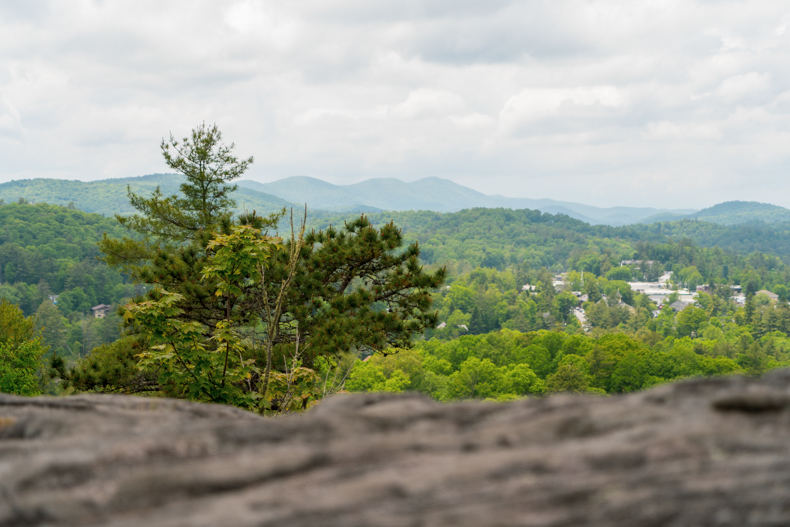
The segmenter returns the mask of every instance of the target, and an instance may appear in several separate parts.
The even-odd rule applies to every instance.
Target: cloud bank
[[[157,143],[172,131],[178,138],[202,121],[218,123],[239,154],[257,158],[249,177],[263,181],[304,174],[337,183],[349,183],[373,177],[445,177],[489,194],[579,201],[599,205],[701,207],[732,199],[760,200],[790,207],[790,31],[790,7],[774,0],[730,1],[700,0],[536,0],[518,1],[422,0],[155,1],[147,0],[25,0],[0,3],[0,181],[37,177],[84,179],[131,176],[164,171]]]

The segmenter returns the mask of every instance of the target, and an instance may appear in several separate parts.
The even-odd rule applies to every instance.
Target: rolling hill
[[[690,219],[698,219],[724,225],[732,225],[752,222],[775,223],[790,222],[790,210],[779,206],[764,203],[740,201],[731,201],[718,204],[686,216]]]
[[[146,176],[103,180],[88,182],[53,179],[18,180],[0,184],[0,198],[6,202],[15,202],[22,198],[28,202],[35,203],[43,202],[56,205],[67,205],[71,202],[77,209],[87,212],[107,215],[120,214],[130,214],[136,211],[130,206],[127,194],[127,186],[137,193],[147,195],[153,192],[158,185],[165,195],[177,193],[184,177],[176,174],[153,174]],[[285,207],[302,207],[299,203],[292,203],[284,199],[248,188],[240,187],[233,197],[237,203],[237,210],[256,210],[262,213],[272,212]]]
[[[647,224],[661,222],[670,222],[682,220],[698,220],[721,225],[761,224],[790,223],[790,210],[779,206],[764,203],[741,201],[728,201],[713,206],[690,214],[682,215],[667,213],[658,214],[644,219],[638,223]]]

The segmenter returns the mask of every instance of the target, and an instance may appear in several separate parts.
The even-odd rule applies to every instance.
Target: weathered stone
[[[735,377],[687,381],[628,396],[602,398],[566,395],[504,404],[472,403],[440,404],[418,395],[373,394],[337,397],[324,402],[306,415],[266,419],[232,408],[169,400],[97,395],[62,398],[0,396],[0,525],[7,526],[340,526],[759,526],[790,526],[790,370],[775,372],[758,381]]]

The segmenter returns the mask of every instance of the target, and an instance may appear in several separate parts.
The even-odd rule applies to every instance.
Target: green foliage
[[[707,321],[709,317],[703,309],[692,306],[688,306],[677,315],[677,331],[680,336],[690,336],[698,331],[701,325]]]
[[[66,294],[63,305],[58,298],[58,306],[65,316],[77,311],[84,313],[97,303],[114,304],[133,293],[121,274],[110,270],[95,258],[100,254],[96,245],[104,233],[119,234],[124,231],[116,221],[97,215],[45,204],[23,205],[13,203],[0,207],[0,297],[18,304],[26,315],[33,314],[49,296]],[[71,302],[69,296],[80,298]]]
[[[231,155],[233,145],[227,146],[221,143],[222,136],[217,127],[201,125],[192,131],[191,137],[178,142],[171,136],[170,143],[163,141],[161,146],[165,160],[169,166],[187,177],[180,187],[180,193],[165,197],[158,186],[148,199],[129,191],[130,203],[141,213],[125,217],[116,215],[118,222],[131,231],[144,235],[146,239],[104,237],[99,244],[107,263],[128,273],[137,281],[156,284],[181,295],[189,303],[183,308],[195,319],[212,326],[224,317],[216,312],[226,307],[211,299],[216,291],[214,283],[210,281],[202,286],[200,282],[206,257],[206,248],[214,234],[229,234],[233,202],[229,195],[236,187],[227,183],[240,176],[252,162],[252,158],[241,161]],[[270,227],[276,220],[274,215],[267,220],[253,215],[242,222],[258,228]]]
[[[62,385],[65,394],[77,392],[97,392],[135,394],[158,392],[162,389],[158,383],[158,371],[142,371],[137,367],[139,359],[138,355],[144,348],[139,336],[125,336],[113,342],[96,347],[73,368],[67,369],[65,362],[59,355],[52,358],[52,366],[56,371],[56,376],[63,380]]]
[[[546,214],[531,210],[485,209],[476,208],[455,213],[413,212],[387,212],[367,215],[373,225],[381,225],[393,221],[402,227],[409,240],[418,241],[423,248],[422,257],[425,262],[448,266],[455,273],[469,272],[476,268],[485,267],[500,270],[510,266],[521,265],[535,269],[552,266],[559,262],[575,262],[587,252],[594,253],[596,258],[602,254],[609,254],[604,263],[596,263],[596,273],[605,272],[615,263],[612,255],[634,252],[629,242],[644,239],[658,242],[665,239],[662,235],[640,234],[628,229],[589,225],[566,216]],[[316,226],[326,227],[330,220],[316,221]]]
[[[43,204],[34,205],[14,203],[0,207],[0,276],[6,283],[0,283],[0,297],[13,304],[17,304],[26,316],[35,314],[43,343],[53,353],[75,360],[86,353],[93,347],[112,342],[119,336],[118,326],[119,318],[114,316],[99,320],[92,317],[91,307],[99,303],[111,305],[119,303],[134,294],[134,289],[121,273],[108,269],[106,265],[96,259],[99,253],[96,243],[104,233],[119,233],[123,231],[115,220],[62,207]],[[56,304],[49,299],[54,296]]]
[[[644,233],[646,237],[658,234],[677,240],[687,240],[703,247],[744,256],[759,252],[764,254],[773,255],[787,261],[790,256],[790,223],[780,223],[772,225],[766,225],[758,223],[746,223],[738,225],[719,225],[705,221],[691,220],[682,220],[671,222],[663,222],[640,226],[633,226],[628,228]]]
[[[500,398],[504,395],[513,395],[521,397],[532,395],[540,395],[546,391],[546,383],[530,368],[528,364],[521,363],[507,365],[502,380],[502,384]]]
[[[197,399],[292,409],[303,408],[324,393],[317,376],[331,362],[337,370],[342,357],[376,355],[353,368],[346,385],[357,390],[420,390],[443,400],[466,397],[503,400],[551,391],[628,392],[686,376],[762,372],[789,361],[790,308],[787,304],[790,269],[781,258],[790,254],[787,225],[725,227],[690,221],[617,228],[587,225],[564,216],[500,209],[474,209],[452,214],[421,212],[383,213],[342,221],[313,220],[317,228],[296,245],[296,238],[281,243],[271,236],[283,216],[231,215],[235,185],[228,184],[253,161],[236,159],[216,128],[202,125],[183,141],[162,141],[166,164],[183,175],[176,178],[179,192],[166,196],[177,184],[163,183],[150,198],[128,190],[139,215],[111,220],[61,207],[15,203],[0,208],[0,296],[18,304],[25,315],[38,314],[42,340],[61,356],[74,359],[87,355],[65,378],[68,389],[131,392],[148,391]],[[667,270],[677,285],[710,285],[696,305],[677,314],[665,308],[656,318],[650,299],[631,290],[626,279],[654,280]],[[96,303],[114,304],[135,294],[146,293],[127,308],[127,319],[137,332],[111,345],[120,335],[112,316],[103,321],[82,316]],[[749,297],[744,308],[730,301],[730,285],[740,284]],[[578,293],[587,294],[585,328],[577,321]],[[101,247],[112,269],[95,260],[95,241],[106,231]],[[271,396],[262,404],[261,380],[271,373]],[[557,272],[566,272],[567,289],[557,291],[552,283]],[[780,303],[753,294],[760,288],[776,292]],[[454,272],[448,287],[431,293],[448,278],[444,265]],[[131,238],[119,239],[119,223],[133,231]],[[620,266],[620,260],[649,260],[655,263]],[[280,300],[281,310],[265,307],[266,299]],[[131,287],[118,271],[124,271],[139,285]],[[56,306],[49,301],[49,294],[60,294]]]
[[[619,267],[615,267],[609,270],[606,274],[606,279],[611,280],[630,281],[632,278],[632,268],[625,266],[626,267],[621,266]]]
[[[323,396],[321,379],[317,372],[312,369],[299,366],[293,369],[283,372],[273,371],[267,395],[269,407],[278,412],[291,412],[305,410],[315,403]]]
[[[100,244],[110,265],[124,270],[136,280],[157,286],[142,297],[124,307],[126,324],[145,342],[138,366],[144,372],[156,372],[163,392],[188,399],[228,403],[252,409],[280,411],[306,407],[309,399],[319,397],[317,369],[349,352],[384,351],[393,346],[409,348],[413,336],[436,324],[436,313],[431,310],[431,291],[444,281],[444,269],[429,274],[421,268],[417,243],[405,247],[401,231],[391,223],[375,229],[365,217],[346,223],[344,227],[294,234],[285,242],[266,233],[276,227],[283,214],[260,218],[254,213],[232,218],[230,194],[236,187],[226,184],[243,173],[253,158],[242,162],[230,155],[231,147],[222,146],[218,129],[202,126],[193,131],[192,138],[161,144],[167,164],[187,177],[180,194],[166,197],[158,189],[149,199],[130,193],[130,200],[140,214],[117,220],[128,228],[146,236],[143,240],[104,238]],[[399,373],[383,384],[391,390],[401,390],[409,381]]]
[[[523,360],[525,353],[519,349],[517,332],[505,331],[499,333],[473,337],[464,337],[444,343],[435,340],[418,342],[413,350],[398,350],[386,356],[375,355],[364,362],[358,362],[350,374],[345,387],[351,391],[393,391],[404,389],[428,393],[441,400],[461,398],[486,398],[502,400],[540,394],[545,391],[545,383]]]
[[[42,366],[41,358],[47,349],[43,344],[35,329],[35,322],[32,317],[26,317],[18,307],[4,300],[0,300],[0,392],[31,396],[40,394],[39,379],[39,372]]]
[[[0,300],[0,343],[4,344],[21,342],[34,339],[36,335],[35,322],[32,317],[25,317],[24,313],[16,305],[4,300]]]
[[[281,248],[281,239],[261,235],[260,231],[249,225],[240,225],[231,227],[231,233],[226,235],[218,234],[209,243],[206,249],[213,252],[208,265],[202,269],[203,277],[217,280],[216,297],[241,295],[245,282],[260,283],[263,278],[263,265],[274,251]]]
[[[502,371],[488,359],[479,359],[475,357],[470,357],[462,363],[459,369],[450,376],[450,387],[449,395],[453,398],[459,399],[464,398],[488,398],[495,397],[498,385],[502,383]]]
[[[375,356],[355,366],[345,386],[351,391],[391,391],[387,384],[390,379],[409,378],[409,384],[403,383],[404,389],[423,392],[441,401],[468,398],[503,400],[559,392],[613,394],[645,389],[665,382],[695,376],[727,375],[737,373],[756,375],[790,363],[790,339],[786,333],[774,332],[756,340],[732,324],[714,340],[687,337],[659,339],[655,333],[643,332],[639,338],[622,333],[598,337],[554,331],[522,332],[506,330],[445,341],[435,339],[418,342],[402,361],[397,360],[398,353],[384,357]]]
[[[409,375],[405,371],[398,369],[390,372],[389,376],[386,376],[382,367],[377,367],[374,363],[360,362],[354,369],[351,377],[346,384],[346,388],[353,391],[375,391],[399,393],[410,387],[411,381]]]
[[[0,392],[22,395],[32,396],[41,394],[38,373],[41,367],[41,356],[45,353],[46,349],[38,339],[19,343],[10,343],[0,344]]]
[[[629,271],[632,278],[655,280],[665,270],[675,271],[677,280],[695,286],[704,283],[743,284],[750,273],[758,280],[758,289],[790,284],[790,271],[782,259],[790,260],[790,223],[771,226],[723,226],[697,221],[689,221],[622,227],[592,226],[562,215],[553,215],[527,210],[515,211],[503,209],[473,209],[447,214],[428,212],[391,212],[368,215],[373,225],[381,225],[393,220],[403,228],[407,240],[421,242],[423,262],[447,267],[451,274],[461,275],[486,266],[500,270],[510,269],[520,279],[543,268],[584,271],[594,275],[625,280]],[[655,261],[653,266],[619,266],[620,261],[632,259]],[[490,254],[501,254],[505,265],[484,265]],[[317,219],[314,225],[324,227],[332,220]]]
[[[381,366],[371,362],[364,362],[360,361],[354,368],[352,373],[345,385],[348,390],[353,391],[363,391],[367,392],[382,391],[386,391],[385,386],[388,379],[385,375]]]
[[[206,340],[203,327],[197,321],[185,322],[176,317],[184,313],[177,305],[182,296],[159,289],[154,294],[155,299],[131,304],[125,307],[124,319],[146,336],[148,345],[140,354],[139,367],[143,370],[154,370],[159,372],[159,383],[174,396],[200,401],[230,404],[247,408],[256,408],[260,398],[255,390],[243,390],[242,383],[249,380],[256,371],[254,359],[243,359],[244,348],[240,341],[224,323],[218,323],[212,335]],[[209,347],[212,340],[219,345]]]
[[[245,356],[248,351],[236,329],[239,322],[249,320],[251,315],[238,307],[238,282],[248,280],[247,269],[234,268],[228,257],[229,252],[220,250],[216,261],[211,260],[216,246],[226,240],[222,237],[239,235],[238,229],[232,232],[229,194],[236,188],[226,183],[239,176],[252,163],[252,158],[240,161],[231,155],[232,146],[221,144],[221,134],[217,128],[200,125],[181,143],[172,138],[161,145],[167,165],[186,176],[179,195],[165,197],[158,188],[149,199],[129,192],[130,202],[141,214],[115,218],[126,228],[144,235],[145,239],[104,237],[99,244],[110,266],[124,270],[137,281],[157,285],[142,298],[124,307],[125,322],[144,338],[145,347],[139,354],[139,367],[146,372],[156,372],[163,391],[172,395],[197,400],[229,403],[250,408],[257,406],[260,397],[252,387],[252,375],[258,373],[254,359]],[[253,216],[248,218],[250,231],[271,225],[270,221]],[[241,250],[240,257],[249,253]]]
[[[54,304],[49,300],[45,300],[40,305],[36,311],[35,316],[37,323],[36,327],[40,330],[43,341],[47,343],[53,350],[62,352],[66,349],[69,324],[68,321]]]
[[[547,391],[554,392],[591,393],[602,394],[606,392],[601,389],[592,387],[592,379],[590,375],[590,363],[581,357],[574,355],[569,355],[564,357],[559,363],[556,372],[548,376],[546,383]]]
[[[383,351],[391,347],[409,348],[412,337],[437,324],[437,315],[433,309],[430,291],[440,286],[445,278],[444,268],[429,274],[419,263],[420,249],[416,243],[405,247],[402,233],[392,222],[376,230],[364,216],[339,229],[330,228],[326,231],[312,232],[306,235],[293,284],[287,294],[286,310],[297,322],[304,348],[304,362],[310,366],[316,356],[331,356],[347,350]],[[279,283],[284,272],[286,254],[277,254],[271,271],[274,285]]]
[[[216,297],[224,297],[226,305],[225,319],[217,324],[218,331],[215,338],[220,348],[224,347],[226,369],[231,346],[238,346],[238,336],[234,333],[231,306],[232,297],[248,296],[254,303],[257,299],[262,320],[267,329],[265,353],[266,361],[261,388],[261,397],[267,397],[271,378],[272,360],[275,343],[280,340],[285,297],[293,280],[303,242],[304,226],[300,231],[299,238],[292,237],[285,274],[277,285],[277,293],[270,296],[268,284],[264,281],[266,262],[276,250],[281,248],[281,240],[270,238],[261,234],[260,230],[249,225],[233,226],[229,235],[216,235],[208,245],[207,249],[214,252],[209,259],[209,265],[203,270],[203,279],[213,279],[217,281]],[[261,294],[257,295],[259,289]]]

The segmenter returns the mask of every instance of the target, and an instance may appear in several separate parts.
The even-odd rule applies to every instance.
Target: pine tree
[[[253,161],[252,157],[242,160],[232,155],[233,145],[224,145],[219,127],[202,124],[193,130],[190,137],[179,142],[171,135],[169,141],[162,140],[161,148],[166,164],[173,170],[182,174],[187,179],[180,187],[181,195],[163,196],[159,188],[147,198],[128,191],[130,202],[140,213],[127,217],[115,215],[119,222],[138,236],[114,240],[105,235],[99,246],[105,254],[104,260],[111,266],[127,272],[137,283],[150,284],[184,296],[180,305],[185,319],[198,322],[210,328],[225,317],[226,303],[218,299],[216,281],[202,279],[207,256],[206,248],[215,233],[228,233],[232,223],[232,208],[235,204],[230,195],[237,187],[228,183],[242,175]],[[275,225],[280,215],[261,218],[253,213],[238,220],[261,229]]]
[[[431,307],[430,293],[444,282],[447,273],[443,267],[432,273],[425,272],[419,262],[419,246],[416,242],[405,247],[402,232],[392,222],[377,229],[364,216],[345,224],[343,229],[328,228],[326,232],[311,232],[306,235],[294,281],[287,298],[287,310],[293,319],[294,331],[285,333],[283,338],[293,342],[298,338],[303,344],[305,364],[311,365],[318,356],[335,356],[344,351],[357,350],[367,353],[378,352],[387,353],[390,348],[409,348],[413,337],[429,327],[435,327],[439,316]],[[278,254],[271,271],[274,279],[266,285],[276,289],[286,268],[286,252]]]
[[[253,157],[241,161],[231,154],[235,144],[227,145],[221,143],[222,135],[216,124],[208,127],[205,123],[193,129],[191,136],[179,142],[171,135],[169,141],[163,140],[160,146],[166,164],[175,171],[184,175],[187,179],[180,187],[182,195],[164,197],[158,186],[153,196],[146,198],[128,190],[129,202],[141,213],[126,217],[115,215],[119,222],[130,229],[159,239],[177,242],[199,238],[201,233],[212,233],[231,219],[231,209],[236,205],[230,195],[238,186],[227,184],[242,175],[253,162]]]
[[[392,222],[377,230],[364,216],[343,227],[296,236],[291,218],[292,237],[286,241],[269,236],[285,212],[262,218],[254,213],[234,218],[231,214],[233,185],[226,184],[243,173],[253,158],[241,161],[231,155],[232,147],[222,145],[217,127],[194,129],[191,139],[161,143],[166,163],[186,177],[179,196],[164,197],[158,189],[149,199],[129,193],[130,200],[140,214],[118,220],[139,237],[116,240],[105,237],[100,244],[109,265],[123,269],[138,282],[155,286],[123,310],[127,325],[153,345],[141,354],[143,367],[157,368],[165,391],[171,395],[240,405],[250,408],[274,408],[277,403],[266,400],[270,375],[278,376],[273,369],[313,367],[319,357],[333,357],[347,351],[380,351],[409,347],[413,336],[437,323],[437,314],[431,310],[430,292],[445,280],[445,269],[426,274],[419,263],[419,248],[416,243],[405,247],[402,232]]]

